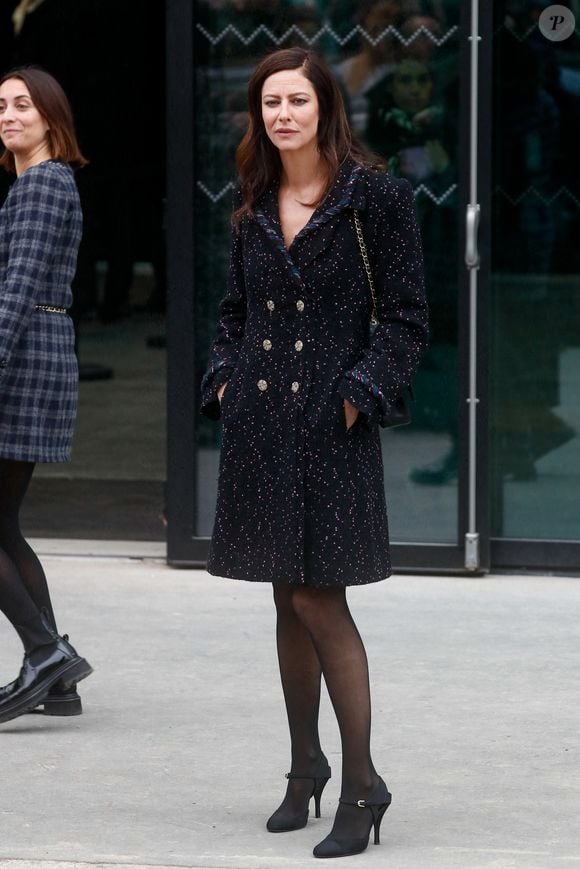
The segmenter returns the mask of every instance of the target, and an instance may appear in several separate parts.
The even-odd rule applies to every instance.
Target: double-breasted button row
[[[264,339],[262,343],[263,350],[270,351],[273,346],[271,339]],[[294,347],[297,352],[301,352],[304,346],[302,340],[297,340],[294,345]]]
[[[304,312],[305,304],[303,300],[300,299],[296,301],[296,307],[299,312]],[[271,312],[275,310],[275,302],[272,300],[267,300],[266,305],[267,309]]]
[[[263,392],[268,389],[268,382],[264,379],[260,379],[257,383],[258,390]],[[296,393],[300,390],[300,385],[298,381],[294,381],[291,385],[291,392]]]

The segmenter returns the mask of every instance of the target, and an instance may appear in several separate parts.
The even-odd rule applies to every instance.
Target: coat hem
[[[13,450],[5,450],[0,447],[0,459],[14,461],[30,462],[42,464],[43,463],[51,464],[56,463],[65,463],[70,462],[71,458],[70,452],[64,453],[59,453],[53,456],[47,457],[46,454],[39,455],[38,453],[25,453],[21,451]]]
[[[222,572],[208,566],[206,566],[207,572],[211,575],[220,578],[251,582],[264,584],[269,583],[273,585],[284,585],[299,588],[329,588],[327,589],[354,587],[378,583],[392,577],[392,570],[389,566],[388,572],[384,575],[368,578],[363,580],[343,581],[343,582],[335,580],[326,583],[309,581],[260,579],[258,577],[239,574],[235,571]]]

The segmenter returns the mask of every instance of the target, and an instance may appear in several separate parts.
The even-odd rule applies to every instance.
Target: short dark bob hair
[[[251,216],[256,202],[274,181],[279,178],[282,166],[278,150],[269,139],[262,118],[262,91],[264,83],[269,76],[281,71],[299,69],[311,83],[317,96],[319,106],[318,147],[327,172],[327,183],[319,202],[323,199],[335,179],[340,166],[346,159],[377,168],[384,168],[384,162],[368,153],[351,131],[342,94],[331,70],[323,58],[313,50],[295,47],[273,51],[261,60],[251,77],[248,88],[249,127],[236,152],[236,161],[240,177],[243,203],[234,213],[234,223],[237,227],[245,215]]]
[[[53,159],[69,164],[72,168],[80,168],[88,163],[80,150],[76,136],[72,112],[68,99],[61,86],[53,76],[39,67],[31,66],[15,67],[0,78],[0,85],[12,79],[19,79],[26,85],[33,104],[49,125],[47,136],[50,151]],[[6,148],[0,159],[0,165],[9,171],[15,171],[14,155]]]

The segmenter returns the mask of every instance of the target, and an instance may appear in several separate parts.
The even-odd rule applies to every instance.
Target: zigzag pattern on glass
[[[228,24],[218,35],[213,35],[199,22],[196,27],[214,47],[228,35],[232,34],[247,46],[257,39],[262,34],[266,36],[276,45],[280,45],[294,35],[298,36],[309,45],[313,45],[326,34],[336,41],[341,47],[358,35],[375,47],[387,36],[392,35],[398,39],[403,45],[408,46],[423,34],[439,47],[452,38],[458,32],[458,28],[455,24],[443,36],[438,37],[422,24],[410,37],[403,36],[396,28],[391,25],[375,37],[359,25],[352,28],[346,36],[340,37],[329,23],[324,24],[313,36],[309,36],[297,26],[293,25],[278,37],[266,25],[261,25],[248,36],[244,36],[234,25]]]
[[[494,31],[494,37],[498,35],[503,31],[505,31],[520,42],[526,41],[530,35],[532,33],[539,29],[537,24],[532,24],[523,34],[519,34],[511,27],[503,23]],[[576,28],[574,31],[576,35],[580,35],[580,29]]]
[[[416,198],[421,194],[423,194],[432,200],[435,204],[440,205],[457,189],[457,184],[451,185],[442,195],[438,196],[426,186],[422,184],[414,189],[414,194]],[[209,199],[215,204],[224,198],[234,186],[232,182],[228,182],[223,188],[215,193],[203,182],[198,180],[197,185],[198,189]]]
[[[500,195],[515,206],[520,204],[527,196],[532,196],[538,199],[546,205],[551,205],[561,197],[566,197],[575,203],[577,207],[580,207],[580,200],[565,186],[560,187],[558,191],[551,196],[546,196],[539,191],[532,185],[518,196],[514,198],[498,185],[494,190],[494,195]]]

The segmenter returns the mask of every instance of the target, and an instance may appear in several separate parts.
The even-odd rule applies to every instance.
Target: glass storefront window
[[[580,540],[578,493],[580,489],[580,280],[580,250],[580,176],[578,166],[580,139],[580,39],[577,34],[559,43],[548,40],[537,26],[542,3],[497,3],[494,27],[494,100],[492,316],[492,534],[497,537],[555,540]]]
[[[348,0],[308,3],[242,3],[198,3],[195,23],[197,184],[195,194],[197,375],[201,378],[215,326],[219,301],[224,296],[227,267],[232,184],[235,180],[234,153],[246,127],[246,85],[255,63],[267,51],[292,44],[313,45],[330,61],[344,94],[353,128],[371,150],[387,159],[390,171],[409,180],[413,185],[425,252],[427,287],[431,312],[431,347],[415,383],[414,421],[411,429],[383,432],[383,449],[392,539],[400,541],[457,542],[458,485],[457,355],[458,233],[458,98],[459,4],[451,0],[420,4],[406,0],[369,0],[361,3]],[[219,428],[208,421],[197,420],[198,535],[208,536],[212,528],[218,466]]]

